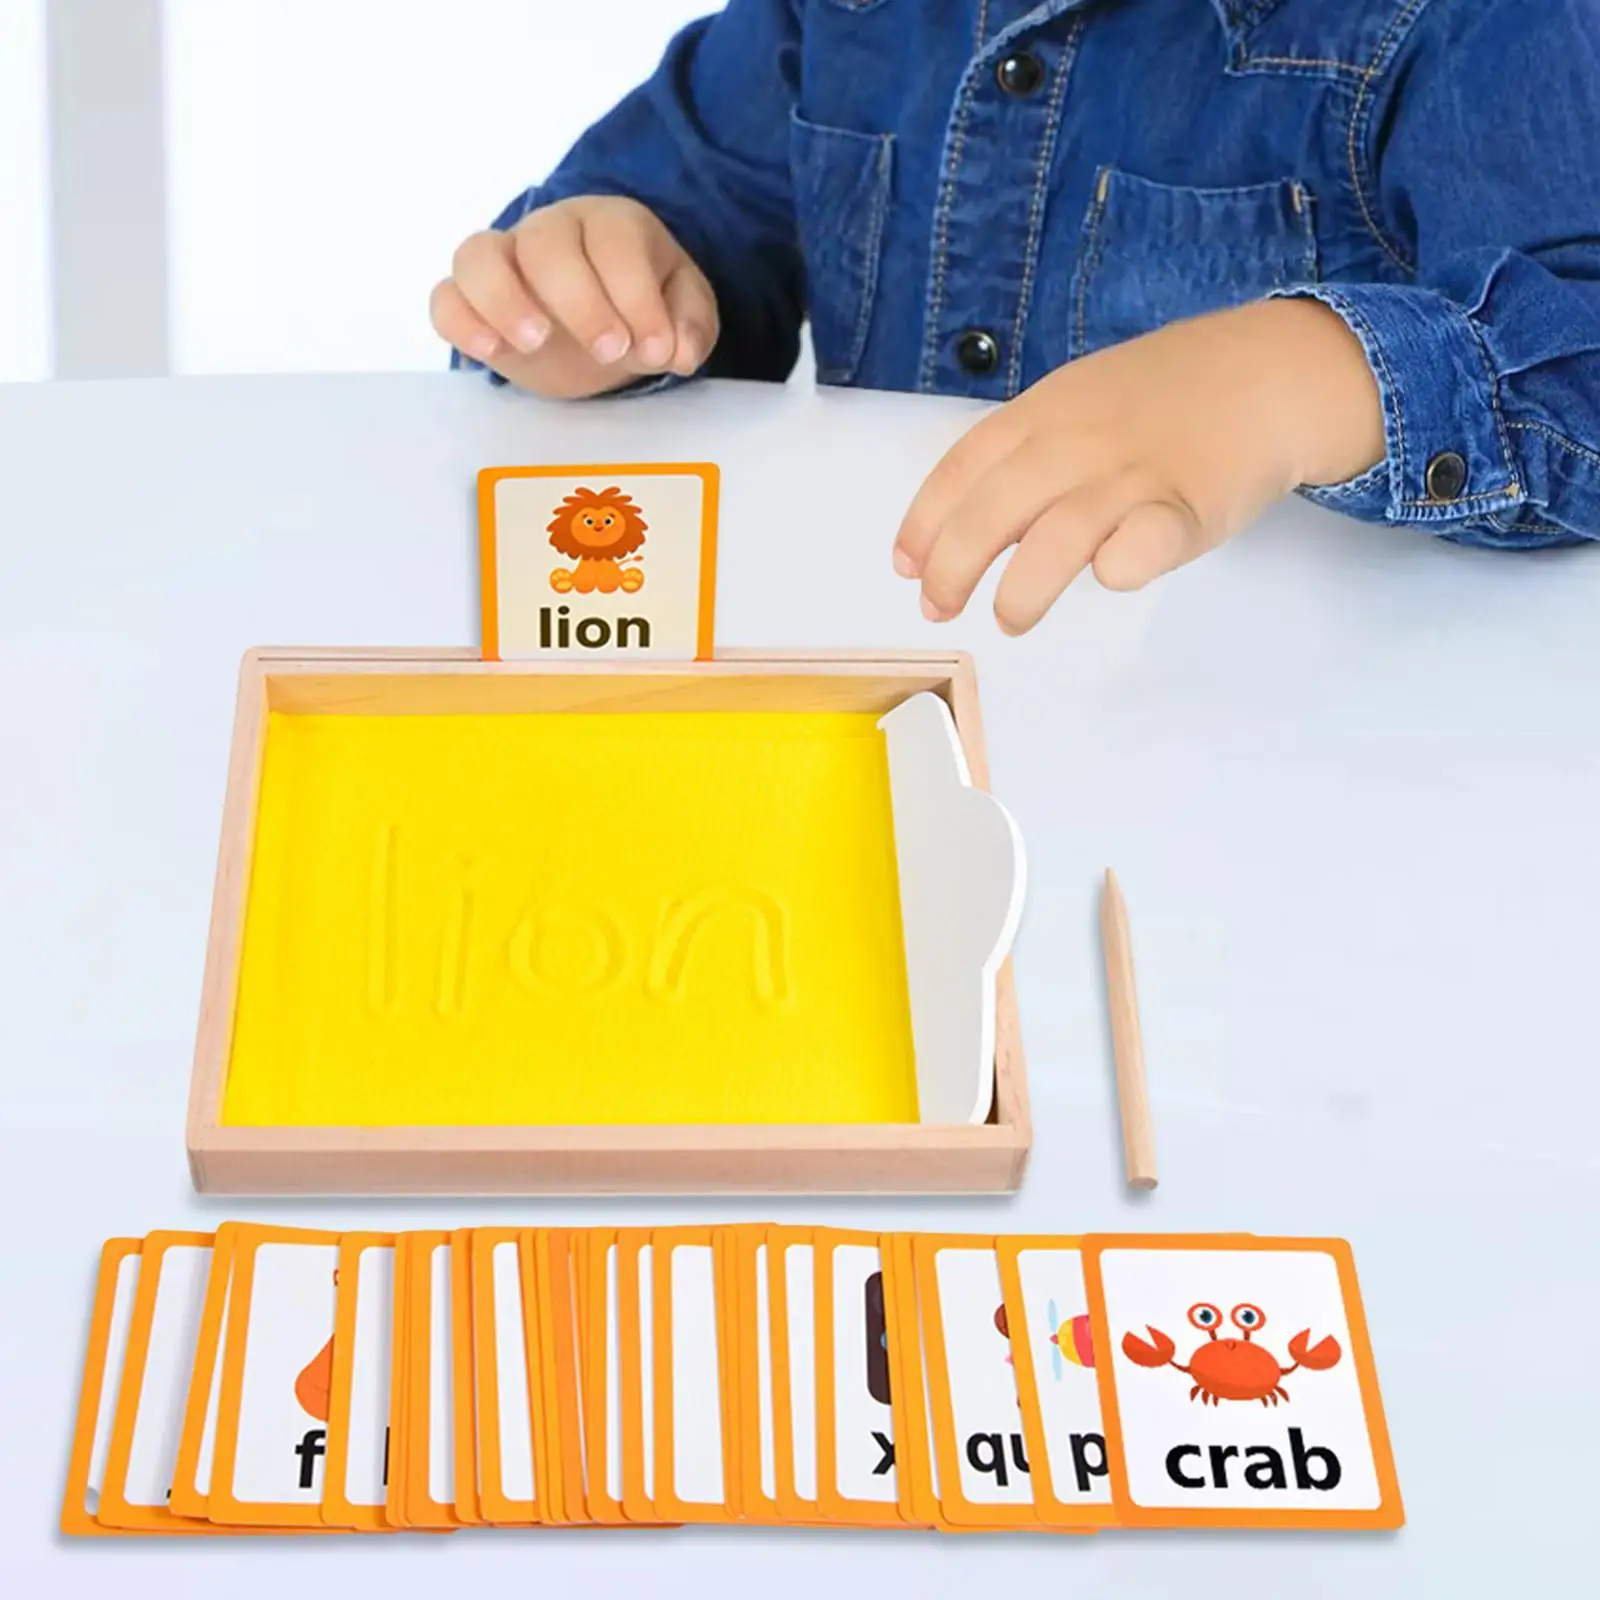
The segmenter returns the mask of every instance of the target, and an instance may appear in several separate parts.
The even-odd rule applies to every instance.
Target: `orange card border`
[[[654,1440],[654,1405],[647,1423],[643,1408],[643,1385],[642,1302],[639,1291],[642,1249],[651,1247],[652,1308],[654,1296],[654,1255],[650,1229],[626,1228],[617,1230],[618,1268],[618,1315],[621,1375],[623,1515],[634,1524],[654,1524],[658,1519],[653,1500],[645,1494],[644,1459],[647,1425],[653,1462]],[[653,1341],[654,1325],[652,1316],[652,1398],[654,1393]]]
[[[431,1494],[432,1398],[432,1342],[433,1258],[438,1249],[448,1251],[447,1266],[453,1270],[452,1234],[447,1230],[421,1230],[408,1235],[409,1257],[405,1296],[406,1356],[404,1385],[405,1389],[404,1513],[409,1526],[434,1530],[462,1525],[454,1503],[435,1502]],[[454,1373],[450,1374],[451,1400],[454,1405]],[[450,1465],[454,1494],[455,1460]]]
[[[140,1254],[140,1268],[107,1453],[98,1520],[103,1528],[127,1531],[148,1531],[179,1535],[220,1531],[209,1524],[175,1514],[168,1505],[142,1506],[127,1501],[124,1493],[135,1427],[142,1399],[154,1314],[166,1252],[173,1248],[214,1248],[214,1235],[202,1232],[162,1230],[146,1235]]]
[[[392,1531],[385,1519],[383,1505],[355,1504],[346,1498],[354,1366],[353,1345],[358,1302],[360,1267],[363,1255],[371,1249],[394,1248],[396,1238],[392,1234],[372,1232],[350,1232],[340,1238],[328,1430],[324,1470],[322,1518],[330,1527],[375,1533]]]
[[[248,1358],[248,1335],[257,1251],[266,1244],[301,1244],[336,1247],[341,1236],[336,1232],[252,1224],[241,1225],[235,1236],[232,1261],[232,1288],[222,1349],[223,1359],[216,1380],[219,1386],[216,1436],[207,1509],[213,1520],[254,1529],[338,1532],[322,1522],[321,1500],[311,1504],[238,1501],[232,1493],[245,1362]]]
[[[124,1260],[142,1256],[143,1242],[140,1238],[119,1237],[106,1240],[101,1252],[84,1361],[77,1414],[60,1519],[61,1533],[70,1536],[146,1537],[136,1530],[114,1529],[103,1526],[88,1509],[88,1478],[92,1462],[94,1438],[101,1413],[107,1403],[107,1365],[117,1283]],[[110,1403],[115,1406],[118,1396],[112,1393]]]
[[[618,1229],[595,1228],[578,1235],[583,1253],[589,1258],[577,1313],[584,1331],[584,1363],[582,1419],[585,1441],[586,1486],[589,1515],[598,1524],[619,1524],[628,1521],[621,1500],[612,1498],[608,1489],[610,1440],[607,1394],[609,1375],[608,1344],[609,1281],[607,1271],[607,1253],[617,1247]],[[620,1249],[617,1255],[619,1303],[621,1283],[622,1260]],[[620,1410],[622,1401],[620,1391],[611,1398]],[[620,1370],[620,1315],[619,1311],[619,1366]]]
[[[495,488],[503,480],[515,478],[600,476],[698,476],[703,487],[695,661],[710,661],[714,655],[716,577],[721,469],[711,462],[560,464],[481,468],[477,480],[480,574],[481,656],[486,661],[500,661],[498,563]]]
[[[725,1498],[721,1505],[680,1500],[676,1493],[675,1460],[675,1399],[673,1390],[672,1255],[678,1247],[709,1248],[713,1254],[713,1286],[719,1290],[722,1278],[717,1226],[668,1227],[652,1231],[652,1295],[653,1327],[652,1362],[654,1374],[655,1503],[659,1517],[676,1523],[721,1524],[737,1520],[728,1503],[736,1458],[727,1436],[726,1392],[728,1368],[722,1308],[717,1309],[713,1332],[718,1341],[719,1389],[718,1423],[722,1433],[722,1471]]]
[[[480,1527],[486,1520],[480,1507],[476,1399],[476,1347],[474,1337],[472,1283],[472,1228],[462,1228],[452,1232],[450,1249],[452,1384],[455,1514],[460,1524]]]
[[[512,1245],[518,1264],[519,1315],[524,1337],[524,1364],[530,1375],[538,1363],[528,1361],[530,1332],[527,1319],[522,1238],[527,1230],[505,1227],[472,1229],[472,1288],[476,1429],[480,1466],[479,1483],[480,1509],[486,1522],[500,1526],[535,1526],[540,1522],[538,1453],[533,1453],[533,1499],[512,1501],[505,1493],[500,1420],[500,1356],[495,1309],[494,1256],[500,1244]],[[528,1423],[531,1437],[538,1426],[531,1389]],[[483,1470],[484,1462],[492,1464],[492,1470]]]

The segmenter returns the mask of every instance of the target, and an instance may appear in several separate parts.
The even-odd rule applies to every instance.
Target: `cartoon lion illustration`
[[[556,593],[635,592],[644,586],[644,570],[626,564],[644,544],[647,526],[631,496],[612,486],[597,492],[582,487],[564,498],[548,527],[551,545],[562,555],[577,562],[573,568],[557,567],[550,575],[550,585]]]

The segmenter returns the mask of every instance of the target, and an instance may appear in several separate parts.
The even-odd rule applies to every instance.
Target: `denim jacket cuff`
[[[1439,293],[1404,285],[1357,284],[1337,286],[1303,285],[1275,291],[1271,298],[1314,298],[1338,313],[1360,342],[1376,380],[1383,408],[1387,459],[1363,475],[1340,484],[1302,490],[1308,499],[1368,520],[1432,526],[1441,534],[1461,523],[1520,506],[1524,500],[1498,398],[1498,380],[1484,343],[1465,310]]]
[[[663,373],[642,376],[626,384],[590,397],[596,400],[630,398],[653,394],[677,387],[693,380],[674,373]],[[458,351],[451,351],[451,369],[483,374],[493,386],[506,387],[509,381],[477,361],[464,356]]]

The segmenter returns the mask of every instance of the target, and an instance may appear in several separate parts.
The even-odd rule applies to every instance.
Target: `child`
[[[710,375],[782,381],[808,317],[821,381],[1004,400],[941,460],[910,506],[892,554],[934,620],[958,614],[986,569],[1012,545],[995,608],[1007,632],[1031,628],[1085,565],[1110,588],[1135,588],[1220,543],[1291,489],[1364,519],[1418,527],[1468,544],[1526,547],[1600,538],[1600,14],[1594,0],[733,0],[674,39],[657,73],[586,133],[550,178],[461,246],[431,306],[436,327],[466,358],[542,395],[573,397]]]

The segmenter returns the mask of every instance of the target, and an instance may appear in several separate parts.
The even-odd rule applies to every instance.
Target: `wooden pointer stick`
[[[1101,928],[1127,1181],[1131,1188],[1149,1190],[1157,1186],[1157,1175],[1127,910],[1114,873],[1107,869],[1101,905]]]

